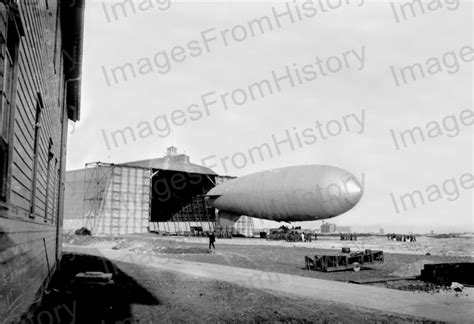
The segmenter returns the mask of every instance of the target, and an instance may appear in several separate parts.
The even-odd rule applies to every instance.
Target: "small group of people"
[[[343,240],[357,241],[357,237],[356,234],[348,233],[344,233],[340,235],[340,239]]]
[[[387,234],[388,241],[389,240],[403,242],[416,242],[416,236],[412,234],[404,235],[406,234]]]
[[[301,241],[304,242],[312,242],[313,238],[313,234],[306,233],[302,232],[301,235]],[[314,239],[317,240],[317,237],[314,233]]]
[[[292,232],[290,231],[282,236],[281,238],[283,238],[288,242],[312,242],[313,238],[312,234],[302,232],[300,233],[296,232]],[[315,239],[317,239],[316,236]]]

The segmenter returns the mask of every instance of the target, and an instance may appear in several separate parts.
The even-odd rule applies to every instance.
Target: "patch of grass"
[[[169,254],[210,254],[212,251],[206,248],[193,247],[185,248],[175,248],[168,247],[161,249],[160,253]]]

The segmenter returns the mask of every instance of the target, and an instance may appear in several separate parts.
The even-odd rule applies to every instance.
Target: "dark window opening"
[[[0,169],[1,173],[0,183],[1,187],[0,190],[0,201],[6,201],[7,183],[7,174],[8,158],[7,149],[6,149],[2,147],[0,150]]]
[[[32,180],[31,203],[30,211],[31,213],[30,217],[34,217],[36,209],[36,197],[37,185],[39,154],[39,147],[41,124],[41,120],[43,105],[42,99],[40,94],[38,93],[37,103],[36,108],[36,113],[34,129],[34,136],[33,159],[33,165]]]
[[[56,164],[57,169],[56,182],[56,188],[55,201],[54,205],[56,209],[55,208],[54,216],[55,216],[52,222],[56,221],[57,222],[58,222],[60,215],[61,205],[61,200],[59,199],[61,195],[62,186],[61,179],[61,169],[57,167],[58,163],[57,158],[55,162]]]
[[[53,142],[51,138],[49,140],[47,166],[46,190],[45,205],[45,218],[44,216],[45,223],[48,219],[48,215],[50,203],[49,204],[50,197],[51,177],[55,174],[51,172],[53,157],[54,159],[54,155],[52,152]],[[54,191],[53,194],[54,196]]]
[[[58,5],[57,4],[56,13],[55,28],[54,51],[53,55],[54,69],[54,73],[57,74],[58,56],[61,56],[57,53],[58,51],[58,43],[59,37],[58,33],[59,19],[60,13],[59,15],[59,10],[60,6]]]
[[[58,166],[58,160],[56,157],[54,160],[54,166],[52,174],[52,188],[53,192],[52,209],[52,215],[51,222],[52,224],[56,221],[57,206],[59,195],[59,186],[58,177],[59,173]]]
[[[3,75],[3,86],[0,90],[0,180],[0,201],[6,201],[7,197],[9,178],[9,171],[10,167],[9,158],[10,151],[9,142],[11,141],[12,133],[13,116],[16,82],[17,77],[16,72],[18,68],[18,50],[20,38],[20,33],[13,13],[8,8],[8,20],[5,30],[1,31],[0,36],[2,42],[0,45],[0,53],[3,57],[3,64],[0,68],[0,75]]]
[[[62,55],[59,55],[59,59],[58,57],[59,62],[58,71],[59,75],[58,90],[58,106],[62,108],[62,104],[61,99],[63,95],[64,89],[64,77],[62,65],[63,63]],[[63,123],[63,121],[61,118],[61,123]]]

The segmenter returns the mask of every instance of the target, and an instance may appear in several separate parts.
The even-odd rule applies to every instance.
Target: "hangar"
[[[92,231],[93,235],[118,235],[153,232],[170,235],[200,235],[207,231],[236,235],[252,236],[253,220],[244,216],[229,223],[228,220],[221,222],[215,209],[205,202],[205,194],[217,184],[232,178],[218,175],[209,168],[192,163],[189,156],[178,153],[177,147],[171,146],[164,157],[116,164],[98,162],[88,163],[84,169],[66,172],[66,182],[64,231],[73,231],[84,226]]]

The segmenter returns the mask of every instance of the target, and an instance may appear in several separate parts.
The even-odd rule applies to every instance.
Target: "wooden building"
[[[82,49],[84,0],[0,0],[0,204],[0,322],[14,322],[37,300],[52,274],[61,255],[61,242],[65,172],[65,163],[68,121],[78,121],[80,114],[80,81]]]

